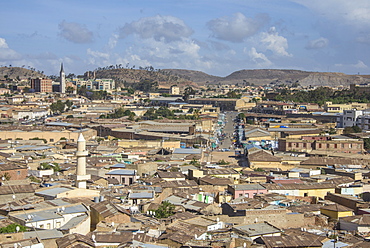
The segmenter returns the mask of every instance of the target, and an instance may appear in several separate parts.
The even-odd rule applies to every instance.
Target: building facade
[[[52,80],[50,79],[45,79],[37,78],[35,79],[31,79],[31,89],[32,89],[36,92],[52,92]]]

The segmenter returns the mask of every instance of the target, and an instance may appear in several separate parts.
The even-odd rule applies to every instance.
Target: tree
[[[175,206],[169,202],[167,201],[163,201],[160,206],[159,206],[157,210],[155,210],[155,217],[159,218],[166,218],[173,215],[174,213]]]
[[[346,134],[354,133],[358,133],[362,132],[361,128],[360,128],[357,126],[353,126],[351,127],[346,127],[343,129],[343,133]]]
[[[14,223],[12,224],[11,224],[5,227],[0,228],[0,233],[13,233],[17,232],[17,226],[19,231],[19,232],[23,232],[27,231],[27,227]]]
[[[58,163],[50,163],[45,162],[41,163],[39,168],[37,169],[44,170],[53,169],[55,173],[56,172],[57,172],[61,170]]]
[[[366,150],[370,150],[370,138],[365,138],[363,139],[364,143],[364,149]]]
[[[189,99],[190,95],[195,95],[196,93],[196,92],[191,86],[187,86],[189,87],[185,88],[183,95],[184,102],[185,101],[187,101]]]
[[[69,93],[73,93],[74,92],[74,88],[70,86],[69,85],[66,89],[66,92]]]

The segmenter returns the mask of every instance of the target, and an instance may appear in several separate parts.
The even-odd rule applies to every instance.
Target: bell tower
[[[65,74],[63,66],[63,63],[61,63],[60,78],[60,87],[59,92],[64,94],[65,92],[66,94],[66,83]]]

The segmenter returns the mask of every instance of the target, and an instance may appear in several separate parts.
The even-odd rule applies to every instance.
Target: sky
[[[370,0],[346,0],[139,0],[13,0],[3,1],[0,10],[0,66],[32,67],[49,75],[59,75],[60,66],[63,62],[66,74],[72,73],[79,75],[89,70],[112,65],[120,65],[125,68],[135,68],[151,66],[157,69],[186,69],[200,71],[217,76],[226,76],[235,71],[246,69],[291,69],[326,72],[340,72],[348,74],[369,74],[370,58]]]

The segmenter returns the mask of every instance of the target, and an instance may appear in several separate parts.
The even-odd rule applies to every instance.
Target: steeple
[[[60,81],[59,92],[64,94],[66,91],[66,85],[65,74],[63,66],[63,63],[61,63],[60,77]]]
[[[63,64],[62,62],[61,64],[61,68],[60,73],[64,73]]]

